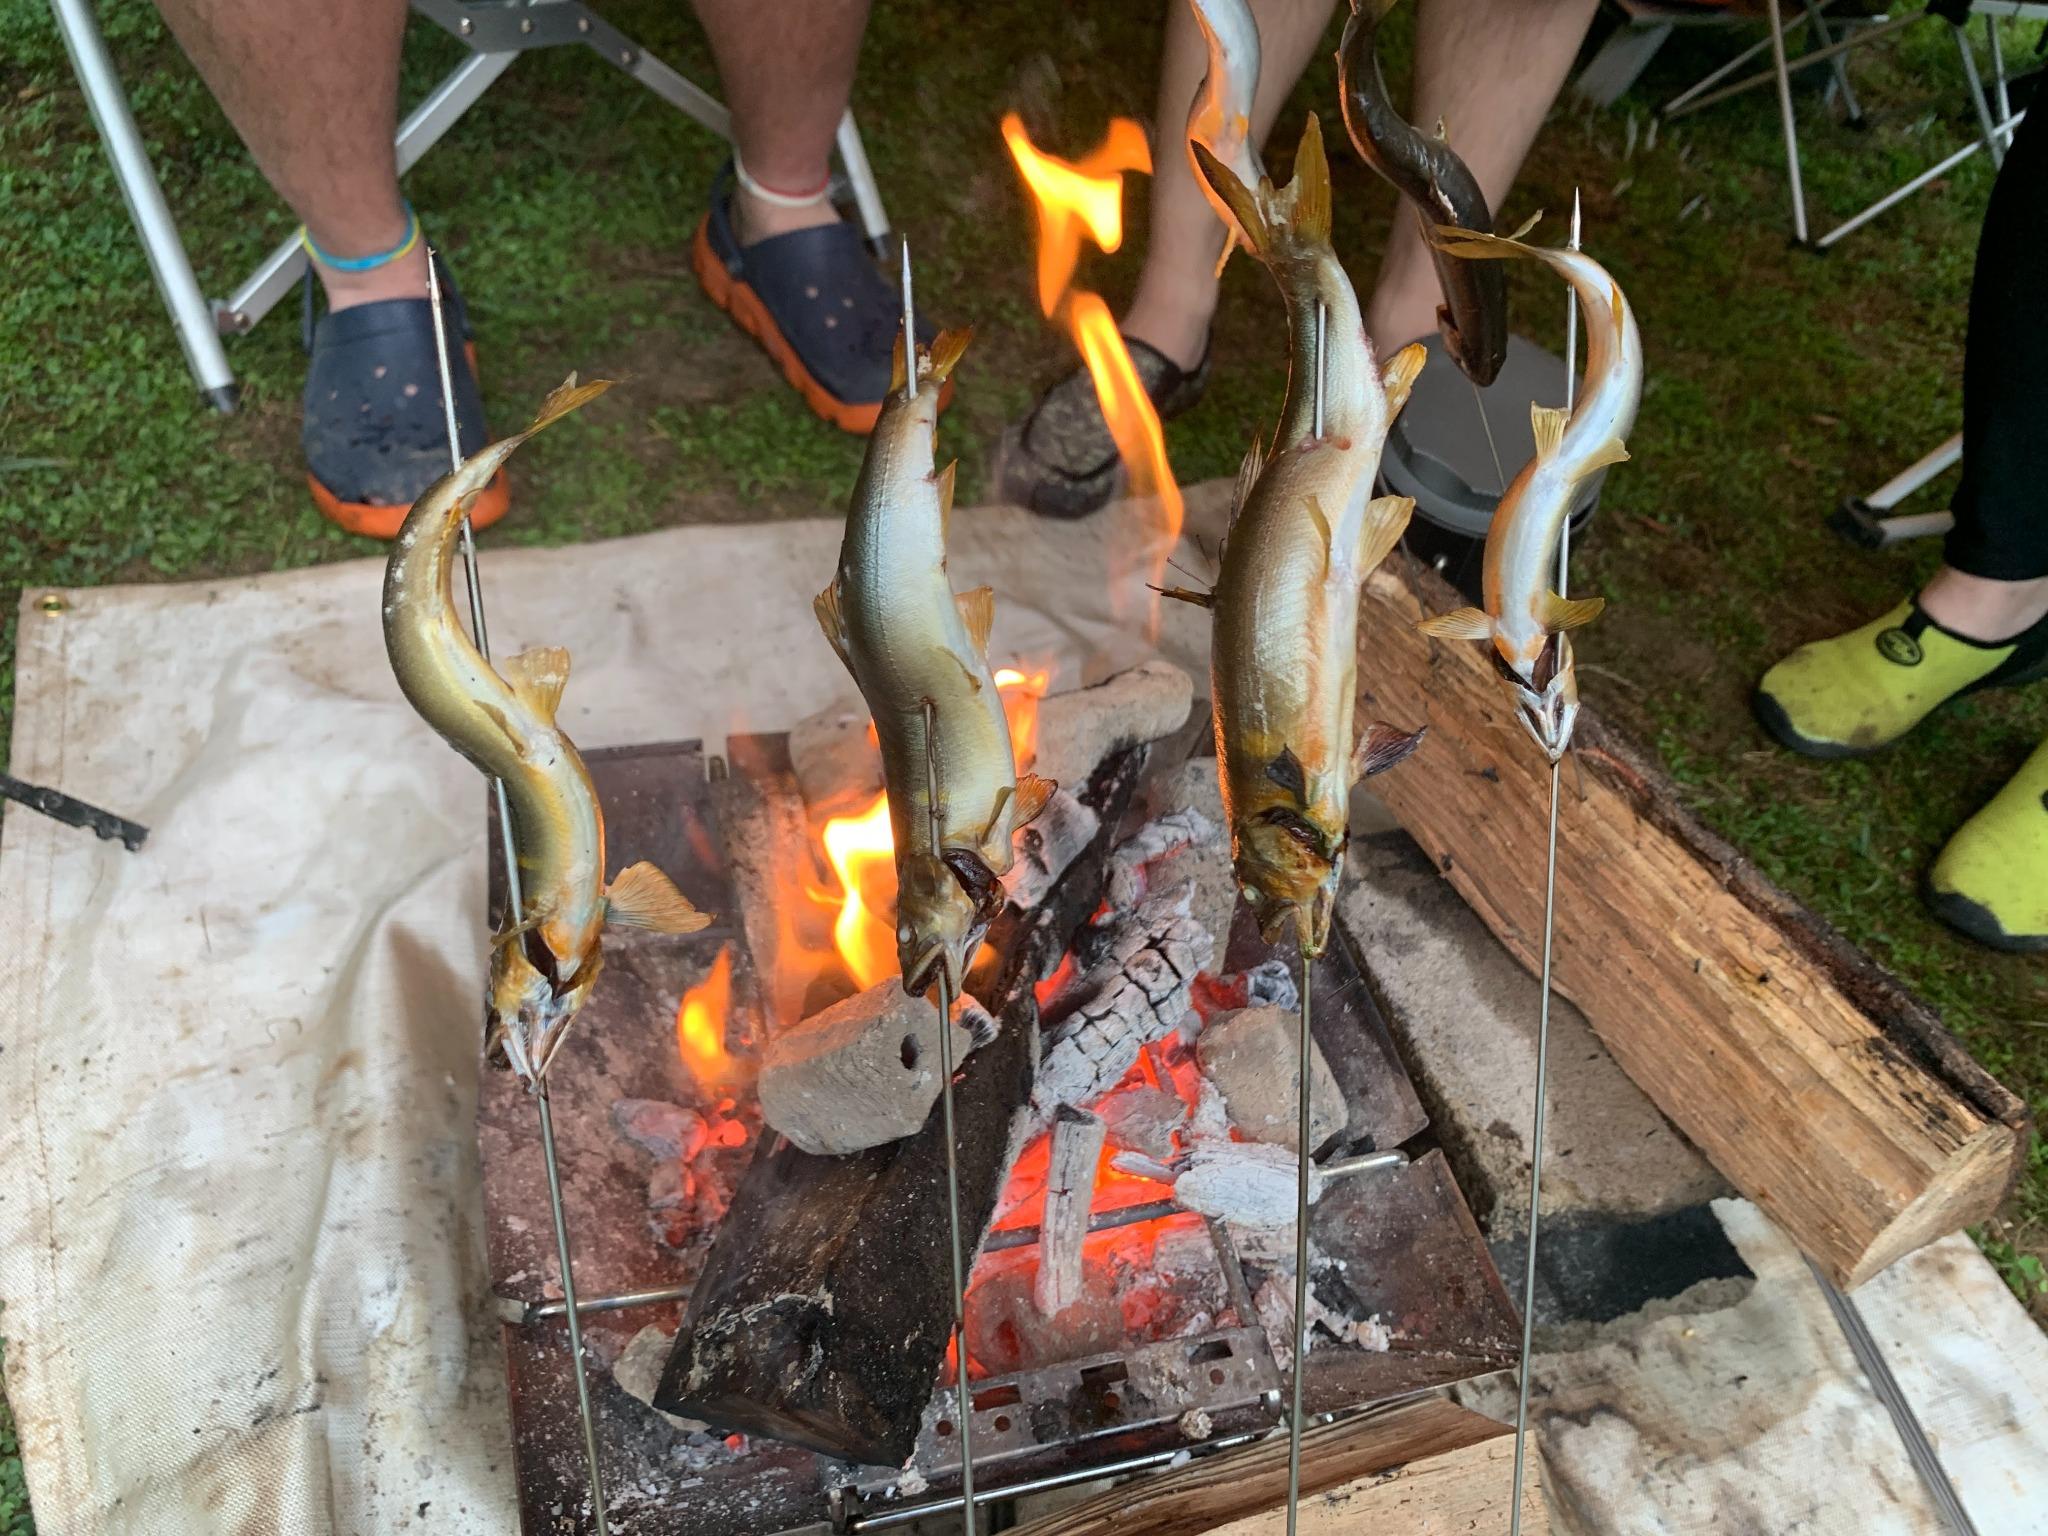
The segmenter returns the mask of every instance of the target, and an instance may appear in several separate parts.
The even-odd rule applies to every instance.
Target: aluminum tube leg
[[[1982,140],[1990,155],[1995,168],[2002,167],[2005,151],[1998,127],[1993,118],[1967,29],[1960,24],[1952,27],[1973,105],[1978,118]]]
[[[1835,54],[1830,61],[1835,87],[1842,99],[1848,120],[1853,124],[1861,125],[1864,114],[1849,78],[1845,54]],[[1823,4],[1818,0],[1806,0],[1805,9],[1817,44],[1823,47],[1831,45],[1834,40],[1823,15]]]
[[[1800,165],[1796,123],[1785,51],[1780,0],[1767,0],[1768,18],[1787,162],[1788,183],[1792,202],[1795,240],[1802,245],[1808,244],[1808,228]]]
[[[1983,148],[1982,141],[1972,140],[1945,158],[1843,222],[1817,240],[1817,245],[1823,250],[1956,167]],[[2000,137],[2007,140],[2026,115],[2024,109],[1999,128]]]
[[[1996,18],[1986,13],[1984,20],[1992,65],[1997,113],[2000,123],[2011,118],[2012,109],[2001,39]]]
[[[399,126],[395,139],[398,172],[404,174],[434,145],[520,55],[516,52],[472,54],[443,79]],[[222,326],[238,333],[249,330],[286,295],[305,272],[307,259],[295,233],[277,245],[227,301]]]
[[[212,308],[201,291],[88,0],[51,0],[52,10],[158,288],[199,389],[208,403],[224,413],[234,410],[239,390],[221,344]]]
[[[877,254],[886,254],[890,236],[889,221],[855,120],[850,108],[842,117],[836,132],[836,142],[840,158],[859,213],[867,240]]]
[[[1697,98],[1712,89],[1770,46],[1768,37],[1748,46],[1728,61],[1665,102],[1660,110],[1666,115],[1676,115]],[[1793,26],[1801,24],[1796,18]]]
[[[670,104],[721,138],[731,141],[730,113],[723,104],[661,60],[643,49],[633,49],[630,62],[611,54],[606,54],[631,76]]]
[[[1962,452],[1962,435],[1958,433],[1864,498],[1865,503],[1874,510],[1887,511],[1961,460]]]

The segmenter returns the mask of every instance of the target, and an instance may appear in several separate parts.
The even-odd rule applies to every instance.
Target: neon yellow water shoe
[[[1889,746],[1947,700],[1978,689],[2020,683],[2048,675],[2048,618],[2006,642],[1975,642],[1939,627],[1911,598],[1862,628],[1799,648],[1763,675],[1751,699],[1756,719],[1773,738],[1793,751],[1822,759],[1863,756]]]
[[[1934,911],[1949,925],[1987,946],[2014,952],[2048,951],[2048,741],[2044,741],[2003,789],[1953,836],[1928,874],[1926,895]]]

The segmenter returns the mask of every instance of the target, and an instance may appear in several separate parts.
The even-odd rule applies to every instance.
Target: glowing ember
[[[1156,585],[1179,535],[1184,515],[1183,498],[1168,461],[1161,423],[1107,307],[1097,294],[1071,287],[1084,227],[1103,251],[1115,251],[1121,243],[1121,177],[1126,170],[1151,171],[1142,130],[1128,119],[1114,119],[1102,145],[1079,162],[1067,162],[1043,153],[1032,145],[1015,113],[1005,116],[1001,130],[1036,206],[1039,226],[1038,298],[1047,317],[1063,319],[1090,374],[1106,422],[1128,474],[1132,499],[1156,509],[1148,540],[1152,583]],[[1152,627],[1156,632],[1156,597],[1152,607]]]
[[[724,1044],[731,1003],[731,947],[722,947],[707,976],[684,994],[677,1015],[677,1036],[681,1058],[698,1084],[708,1087],[732,1082],[735,1065]]]

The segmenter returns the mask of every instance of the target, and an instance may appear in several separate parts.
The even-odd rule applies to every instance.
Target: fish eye
[[[899,942],[906,943],[910,941],[913,935],[913,931],[909,923],[905,922],[898,925],[897,934]]]

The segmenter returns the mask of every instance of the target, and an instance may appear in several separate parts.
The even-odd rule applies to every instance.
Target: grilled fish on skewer
[[[1232,208],[1257,257],[1272,271],[1287,304],[1292,341],[1289,381],[1279,429],[1263,463],[1256,445],[1245,467],[1215,589],[1212,686],[1222,787],[1238,881],[1269,940],[1293,917],[1305,955],[1320,955],[1326,941],[1348,837],[1349,796],[1355,777],[1394,765],[1415,748],[1421,737],[1375,722],[1354,741],[1358,608],[1364,579],[1399,539],[1413,505],[1407,497],[1373,498],[1373,483],[1386,433],[1423,363],[1421,346],[1406,347],[1382,373],[1366,337],[1354,290],[1331,250],[1328,170],[1317,119],[1309,117],[1289,189],[1247,188],[1203,146],[1194,147],[1203,175]],[[1317,379],[1321,380],[1321,433],[1316,432]]]
[[[1352,0],[1353,13],[1346,24],[1338,53],[1341,108],[1349,136],[1359,155],[1412,204],[1426,231],[1443,223],[1490,235],[1494,222],[1484,195],[1468,168],[1450,148],[1441,123],[1434,138],[1420,132],[1393,106],[1378,65],[1375,44],[1380,23],[1398,0]],[[1493,382],[1504,361],[1507,344],[1507,296],[1502,270],[1456,256],[1433,244],[1432,255],[1445,304],[1438,311],[1439,327],[1448,351],[1463,373],[1482,389]]]
[[[891,816],[898,881],[897,939],[904,986],[921,995],[943,968],[955,997],[965,970],[1004,897],[1000,879],[1013,863],[1012,834],[1041,811],[1055,787],[1045,779],[1016,773],[1004,709],[986,658],[994,600],[987,586],[956,596],[947,574],[945,532],[952,501],[955,467],[934,473],[934,443],[940,391],[968,344],[971,332],[949,330],[908,364],[899,339],[891,390],[870,440],[848,517],[836,578],[814,603],[823,632],[851,673],[875,719]],[[934,839],[928,784],[926,705],[931,707],[938,786],[938,836]],[[908,365],[918,369],[916,394],[909,393]]]
[[[1580,250],[1539,248],[1511,239],[1440,226],[1431,237],[1440,247],[1468,260],[1523,258],[1544,262],[1566,280],[1576,295],[1586,334],[1585,381],[1572,410],[1531,406],[1536,453],[1506,490],[1492,519],[1483,564],[1484,609],[1466,608],[1424,622],[1423,631],[1435,637],[1491,640],[1525,725],[1553,762],[1568,747],[1578,707],[1569,632],[1595,619],[1605,605],[1602,598],[1564,599],[1554,585],[1561,531],[1585,480],[1603,467],[1628,459],[1624,441],[1636,418],[1643,385],[1643,354],[1636,320],[1620,287],[1600,264]]]
[[[1265,176],[1256,145],[1251,142],[1250,118],[1261,67],[1261,44],[1256,22],[1245,0],[1188,0],[1207,46],[1208,70],[1191,105],[1186,134],[1190,149],[1198,143],[1249,187],[1257,187]],[[1195,161],[1196,182],[1228,232],[1216,269],[1220,272],[1235,246],[1250,246],[1228,204],[1211,187]]]
[[[570,663],[566,650],[540,646],[510,658],[501,676],[475,647],[458,618],[452,585],[465,507],[524,440],[609,388],[606,380],[578,386],[573,376],[546,401],[531,426],[476,453],[415,501],[389,557],[383,591],[383,626],[388,655],[402,692],[425,721],[482,771],[504,782],[511,810],[524,906],[494,943],[491,965],[489,1049],[503,1054],[529,1084],[544,1074],[564,1034],[591,991],[601,965],[600,933],[606,922],[670,933],[694,932],[710,923],[651,863],[636,863],[605,887],[603,818],[590,777],[576,749],[554,720]]]

